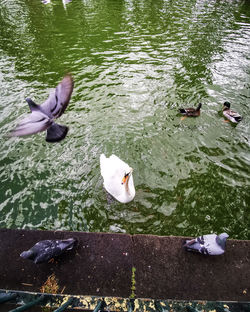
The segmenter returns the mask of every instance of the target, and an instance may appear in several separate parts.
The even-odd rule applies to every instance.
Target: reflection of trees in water
[[[72,71],[75,66],[79,66],[79,61],[82,60],[84,66],[86,58],[90,57],[92,50],[101,45],[111,31],[109,27],[116,23],[117,15],[122,8],[123,1],[119,2],[113,7],[114,1],[110,0],[108,1],[95,1],[78,3],[74,8],[74,1],[65,10],[61,3],[56,1],[51,5],[38,4],[31,1],[17,2],[13,5],[5,6],[0,4],[1,13],[0,16],[0,32],[1,36],[0,43],[0,47],[10,56],[15,57],[15,64],[17,71],[24,73],[25,76],[41,76],[41,70],[52,75],[55,69],[59,72],[61,77],[67,70]]]
[[[206,96],[206,92],[204,88],[204,82],[211,84],[212,82],[212,75],[210,65],[215,57],[221,57],[224,51],[223,48],[223,38],[227,35],[226,31],[232,28],[235,22],[235,18],[234,13],[237,8],[237,3],[233,9],[232,7],[232,3],[216,2],[211,5],[210,3],[197,1],[196,5],[193,8],[190,18],[190,22],[184,31],[184,36],[186,39],[186,45],[180,53],[179,58],[180,68],[175,73],[175,84],[180,87],[178,89],[179,96],[185,99],[186,95],[185,92],[182,97],[182,88],[187,90],[196,86],[200,89],[197,95],[196,101],[198,101],[200,96]]]
[[[4,41],[1,41],[1,47],[9,55],[15,57],[15,62],[16,70],[26,77],[31,75],[38,78],[42,67],[46,73],[55,70],[55,60],[59,65],[62,60],[63,42],[62,38],[58,38],[55,23],[55,15],[52,11],[58,8],[53,6],[45,10],[43,4],[39,3],[39,5],[31,1],[24,1],[22,2],[16,2],[15,5],[9,6],[4,15],[2,13],[0,22],[3,35]]]
[[[192,102],[197,102],[202,98],[208,96],[203,83],[212,83],[212,76],[210,65],[215,57],[220,57],[223,53],[223,39],[227,34],[227,30],[235,27],[235,23],[237,19],[237,12],[242,9],[241,3],[237,3],[193,1],[138,1],[132,0],[128,2],[124,15],[126,22],[126,28],[130,34],[134,34],[136,38],[129,38],[135,46],[141,44],[140,49],[149,54],[152,59],[148,60],[158,66],[157,72],[164,76],[170,85],[166,86],[166,93],[168,93],[168,88],[175,89],[175,96],[183,100],[187,99]],[[174,81],[169,80],[169,75]],[[168,98],[172,95],[168,94]]]
[[[133,53],[145,52],[150,56],[148,60],[138,58],[141,63],[148,62],[159,66],[158,70],[163,74],[169,67],[160,67],[168,65],[171,70],[177,88],[176,92],[181,99],[187,96],[185,89],[196,87],[202,96],[207,96],[203,86],[204,81],[211,83],[211,74],[209,66],[214,56],[222,53],[221,41],[229,24],[233,24],[235,20],[235,12],[238,8],[238,3],[217,2],[212,4],[202,1],[157,1],[139,0],[122,1],[106,0],[94,1],[71,2],[65,11],[61,1],[54,1],[52,5],[45,5],[39,2],[29,1],[5,2],[0,5],[0,30],[1,36],[0,43],[1,47],[7,54],[16,58],[16,69],[25,75],[41,76],[41,70],[52,75],[55,70],[62,76],[66,70],[72,70],[81,62],[83,66],[88,62],[89,58],[97,64],[101,64],[105,61],[102,52],[106,50],[129,51],[138,45],[138,50]],[[115,34],[118,32],[125,32],[126,34]]]

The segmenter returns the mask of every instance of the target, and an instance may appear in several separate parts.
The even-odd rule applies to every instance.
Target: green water
[[[52,5],[44,5],[38,0],[0,0],[0,155],[0,227],[59,230],[147,233],[162,235],[195,235],[213,232],[228,232],[231,238],[250,239],[250,119],[249,115],[250,91],[250,5],[249,1],[158,0],[74,0],[64,7],[60,0],[51,0]],[[45,133],[23,138],[7,138],[7,134],[29,110],[24,98],[29,97],[41,104],[67,71],[71,72],[76,82],[70,105],[58,122],[71,128],[64,142],[49,144],[44,141]],[[99,157],[101,153],[117,155],[132,167],[136,194],[135,199],[128,204],[114,203],[108,206],[100,174]],[[235,127],[225,122],[221,114],[222,104],[226,100],[232,103],[232,107],[243,116],[243,121]],[[181,120],[177,109],[182,106],[196,106],[200,101],[203,105],[200,118]]]

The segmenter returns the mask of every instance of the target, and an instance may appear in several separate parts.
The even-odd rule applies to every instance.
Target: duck
[[[202,106],[202,105],[200,102],[197,108],[180,108],[179,111],[182,115],[189,117],[196,117],[200,116],[200,110]]]
[[[35,245],[28,250],[27,251],[23,251],[20,255],[21,258],[32,260],[35,264],[44,263],[49,261],[59,256],[67,251],[72,250],[76,245],[77,240],[74,238],[67,238],[69,239],[58,240],[45,240],[37,242]]]
[[[103,183],[104,187],[109,194],[118,201],[122,203],[127,203],[133,200],[135,196],[135,190],[132,173],[133,169],[126,163],[114,154],[107,158],[104,154],[100,154],[100,164],[101,174],[103,178]]]
[[[30,98],[25,98],[29,106],[31,113],[26,117],[19,122],[15,129],[10,132],[10,136],[14,137],[18,136],[24,136],[38,133],[47,130],[46,141],[49,142],[58,142],[64,139],[69,131],[67,126],[57,124],[54,120],[58,118],[63,114],[69,103],[73,89],[74,84],[72,76],[68,73],[50,94],[46,101],[42,105],[38,105]]]
[[[236,112],[230,109],[231,104],[227,101],[225,103],[224,101],[223,113],[224,117],[228,119],[229,120],[234,123],[238,123],[242,120],[242,116]]]

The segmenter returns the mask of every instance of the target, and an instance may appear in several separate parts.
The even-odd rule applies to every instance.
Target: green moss
[[[130,298],[133,299],[135,298],[136,294],[135,295],[136,287],[136,281],[135,276],[136,268],[134,267],[132,267],[132,271],[131,282],[131,293]]]

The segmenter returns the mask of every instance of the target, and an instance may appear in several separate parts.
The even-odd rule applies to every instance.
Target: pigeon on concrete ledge
[[[46,262],[47,262],[52,259],[59,256],[65,252],[73,249],[74,246],[76,242],[76,238],[68,238],[70,239],[58,240],[45,240],[37,242],[34,246],[27,251],[22,252],[20,255],[23,258],[32,260],[35,264]]]
[[[205,255],[220,255],[224,253],[226,245],[226,241],[229,236],[227,233],[223,233],[219,235],[213,234],[203,235],[191,240],[186,240],[183,246],[187,251],[191,251],[198,252]]]

